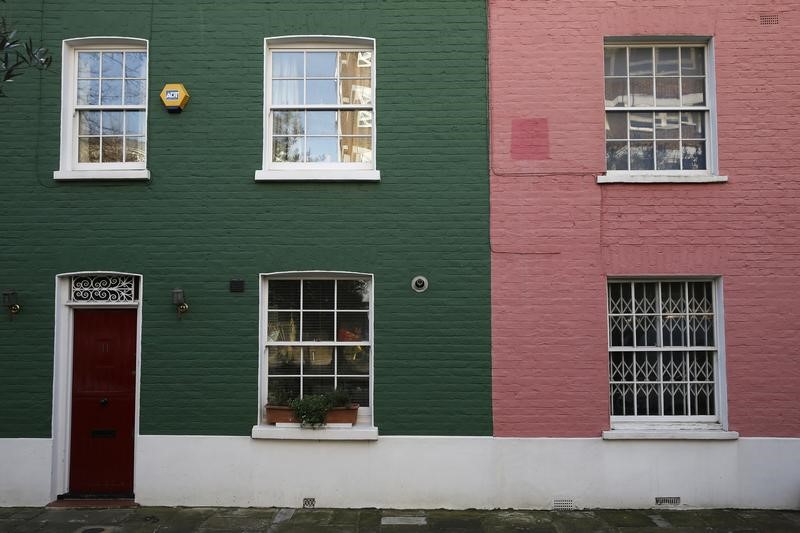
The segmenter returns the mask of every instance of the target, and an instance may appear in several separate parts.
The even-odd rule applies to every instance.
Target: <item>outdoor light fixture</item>
[[[21,307],[18,303],[18,295],[16,291],[12,289],[6,289],[2,294],[2,304],[7,307],[9,314],[10,320],[13,320],[14,315],[20,312]]]
[[[185,302],[185,298],[183,289],[177,288],[172,290],[172,302],[175,306],[178,314],[178,318],[181,318],[182,314],[187,312],[189,308],[188,304]]]

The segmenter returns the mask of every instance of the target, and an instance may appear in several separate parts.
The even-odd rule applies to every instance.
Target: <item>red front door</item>
[[[71,442],[69,491],[71,495],[93,495],[133,497],[133,472],[137,311],[133,309],[76,309],[74,313]]]

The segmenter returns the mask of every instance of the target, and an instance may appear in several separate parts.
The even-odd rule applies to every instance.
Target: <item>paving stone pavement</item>
[[[58,533],[148,533],[191,532],[205,533],[232,532],[297,533],[500,533],[641,532],[664,533],[668,531],[691,532],[762,532],[767,533],[800,532],[800,511],[733,510],[727,509],[703,510],[590,510],[563,512],[506,510],[477,510],[456,511],[438,510],[228,508],[144,507],[125,509],[7,508],[0,508],[0,532],[17,533],[37,532]]]

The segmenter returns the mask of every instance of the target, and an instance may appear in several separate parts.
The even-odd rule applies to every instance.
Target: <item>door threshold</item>
[[[48,504],[46,508],[82,508],[107,509],[136,508],[140,505],[131,498],[97,498],[75,497],[64,496]]]

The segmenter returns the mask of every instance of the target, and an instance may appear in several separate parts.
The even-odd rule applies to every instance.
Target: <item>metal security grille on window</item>
[[[353,402],[365,406],[369,405],[369,379],[371,348],[370,331],[370,281],[363,279],[270,279],[267,288],[267,326],[266,343],[268,404],[285,406],[289,400],[306,395],[329,392],[337,388],[348,392]]]
[[[368,50],[282,50],[271,52],[270,117],[272,162],[285,164],[294,163],[322,164],[329,163],[371,164],[373,157],[373,90],[372,86],[373,52]]]
[[[72,276],[71,281],[71,288],[70,301],[75,302],[134,302],[138,300],[137,288],[134,276],[96,275],[92,276]]]
[[[696,46],[605,46],[606,169],[610,171],[702,171],[707,169],[709,106],[706,81],[706,47]]]
[[[633,282],[608,282],[609,367],[611,412],[613,416],[712,416],[716,414],[715,399],[715,369],[717,357],[714,283],[710,281],[639,281]]]
[[[77,117],[77,163],[138,163],[145,161],[146,147],[146,77],[147,53],[143,51],[77,51],[76,109]]]

